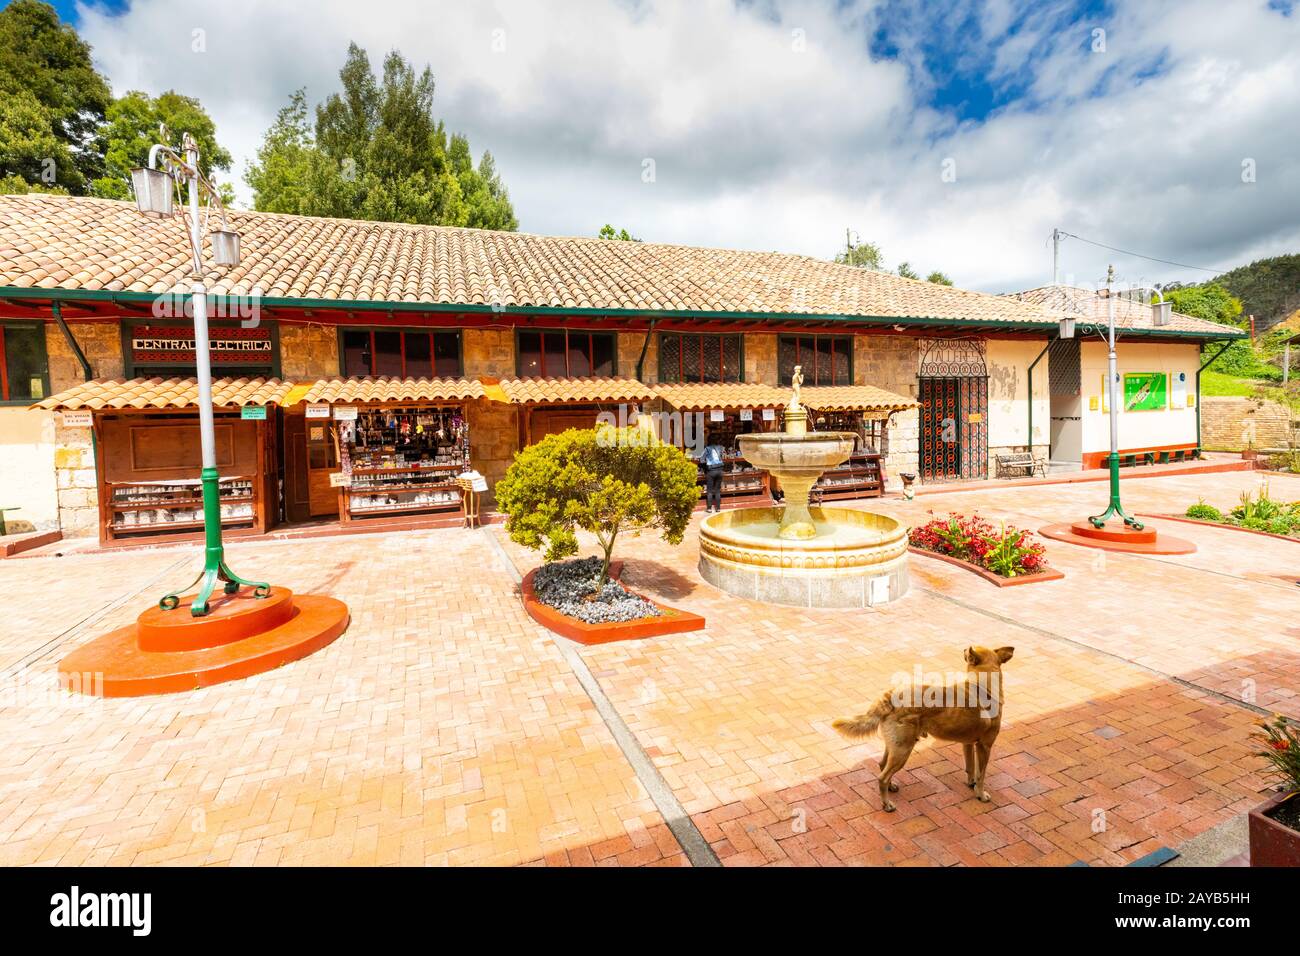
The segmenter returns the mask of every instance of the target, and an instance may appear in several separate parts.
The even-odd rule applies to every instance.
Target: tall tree
[[[600,230],[597,238],[624,241],[640,242],[642,240],[632,235],[625,227],[617,230],[611,225],[607,223]]]
[[[926,281],[932,283],[947,286],[954,286],[953,281],[944,273],[938,270],[934,270],[927,276]]]
[[[920,278],[919,274],[912,268],[908,262],[905,261],[900,263],[896,270],[898,275],[901,277],[915,280]]]
[[[868,242],[863,242],[848,246],[844,251],[837,254],[834,260],[837,263],[878,271],[884,271],[884,263],[882,250],[878,245]]]
[[[366,52],[351,43],[340,76],[341,88],[317,107],[314,130],[308,127],[305,91],[295,92],[268,132],[245,178],[254,191],[256,209],[315,215],[512,230],[518,226],[510,201],[488,152],[474,165],[467,138],[448,134],[443,123],[433,117],[434,79],[429,66],[419,73],[396,50],[385,58],[381,79],[375,77]]]
[[[105,176],[95,180],[91,187],[93,195],[116,199],[130,199],[129,177],[131,168],[146,165],[150,147],[158,140],[159,124],[165,124],[171,134],[191,133],[199,148],[201,169],[211,180],[214,170],[228,171],[232,163],[231,154],[217,143],[215,123],[196,99],[171,91],[154,98],[143,92],[132,91],[113,101],[106,112],[106,122],[96,135],[96,147],[104,156]],[[234,191],[227,185],[222,185],[223,197],[231,197]]]
[[[103,162],[92,141],[112,98],[109,85],[93,66],[91,50],[70,25],[61,24],[53,7],[37,0],[16,0],[0,11],[0,178],[13,185],[22,182],[35,189],[56,189],[79,194],[85,192],[90,181],[103,175]]]

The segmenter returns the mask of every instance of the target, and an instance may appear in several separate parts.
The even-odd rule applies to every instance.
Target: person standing
[[[701,460],[705,469],[706,487],[706,513],[721,511],[721,489],[724,466],[724,449],[717,442],[716,436],[711,434],[701,456]]]

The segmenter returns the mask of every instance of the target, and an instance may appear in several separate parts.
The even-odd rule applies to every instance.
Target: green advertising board
[[[1163,372],[1142,372],[1138,373],[1126,373],[1123,378],[1124,411],[1141,411],[1164,410],[1168,407],[1168,375]]]

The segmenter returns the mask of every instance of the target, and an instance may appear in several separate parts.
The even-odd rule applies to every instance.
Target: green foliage
[[[1215,280],[1242,301],[1245,314],[1254,314],[1262,326],[1280,320],[1300,307],[1300,254],[1290,254],[1255,261],[1218,276]]]
[[[1204,502],[1203,498],[1196,504],[1188,508],[1185,514],[1186,517],[1198,520],[1217,522],[1222,522],[1224,519],[1222,512],[1217,508]]]
[[[926,281],[936,284],[947,286],[953,286],[953,281],[943,272],[935,270],[928,275]]]
[[[912,268],[908,262],[904,261],[899,263],[896,271],[899,276],[904,278],[916,280],[920,278],[919,274]]]
[[[0,178],[19,177],[38,191],[84,192],[90,180],[102,174],[103,160],[90,144],[112,98],[108,83],[94,68],[90,48],[69,25],[61,24],[52,6],[35,0],[16,0],[0,11]]]
[[[1258,731],[1253,735],[1259,747],[1257,755],[1267,760],[1269,772],[1281,778],[1283,786],[1289,791],[1300,791],[1300,726],[1283,715],[1275,713],[1272,718],[1257,721]]]
[[[150,148],[158,139],[160,124],[164,124],[173,135],[187,132],[193,136],[199,148],[202,172],[211,180],[214,170],[228,171],[232,163],[232,155],[217,142],[215,124],[198,100],[169,90],[155,98],[138,91],[130,91],[113,102],[107,110],[106,121],[97,134],[96,145],[105,158],[106,175],[92,183],[91,193],[105,198],[130,199],[129,177],[131,168],[146,165]]]
[[[1201,285],[1184,287],[1171,290],[1165,294],[1165,299],[1172,303],[1173,311],[1186,315],[1222,324],[1241,327],[1242,303],[1218,282],[1211,282]]]
[[[1285,502],[1269,498],[1269,486],[1265,485],[1254,495],[1247,491],[1241,492],[1239,505],[1227,516],[1223,518],[1225,523],[1249,529],[1283,535],[1300,535],[1300,502]]]
[[[607,223],[600,230],[597,237],[603,239],[638,242],[642,242],[640,239],[630,234],[628,230],[624,228],[616,230],[612,225]]]
[[[863,242],[856,245],[852,245],[836,255],[834,261],[838,263],[878,271],[884,271],[882,250],[878,245],[868,242]]]
[[[305,90],[295,91],[269,130],[245,179],[254,192],[254,205],[258,210],[383,221],[463,226],[514,231],[519,225],[490,153],[485,152],[475,167],[466,138],[447,134],[444,124],[433,117],[434,77],[428,65],[420,74],[395,50],[385,58],[381,78],[374,76],[366,52],[351,43],[340,76],[341,88],[317,107],[314,128],[308,121]]]
[[[657,529],[669,544],[680,543],[698,499],[697,466],[678,448],[662,443],[640,428],[622,429],[604,426],[593,429],[573,429],[550,436],[520,452],[495,489],[497,507],[507,515],[506,529],[512,540],[533,550],[543,550],[548,563],[577,553],[577,530],[593,533],[605,554],[599,584],[604,584],[616,540],[622,532],[634,529]]]

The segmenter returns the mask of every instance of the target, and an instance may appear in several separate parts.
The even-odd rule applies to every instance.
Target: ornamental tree
[[[520,452],[495,489],[497,507],[507,515],[506,530],[513,541],[535,550],[544,550],[545,561],[555,561],[578,552],[577,530],[593,533],[604,554],[598,588],[606,584],[613,548],[624,531],[656,529],[669,544],[680,544],[698,498],[697,466],[679,449],[638,428],[616,428],[606,425],[587,430],[573,429],[549,436]]]

